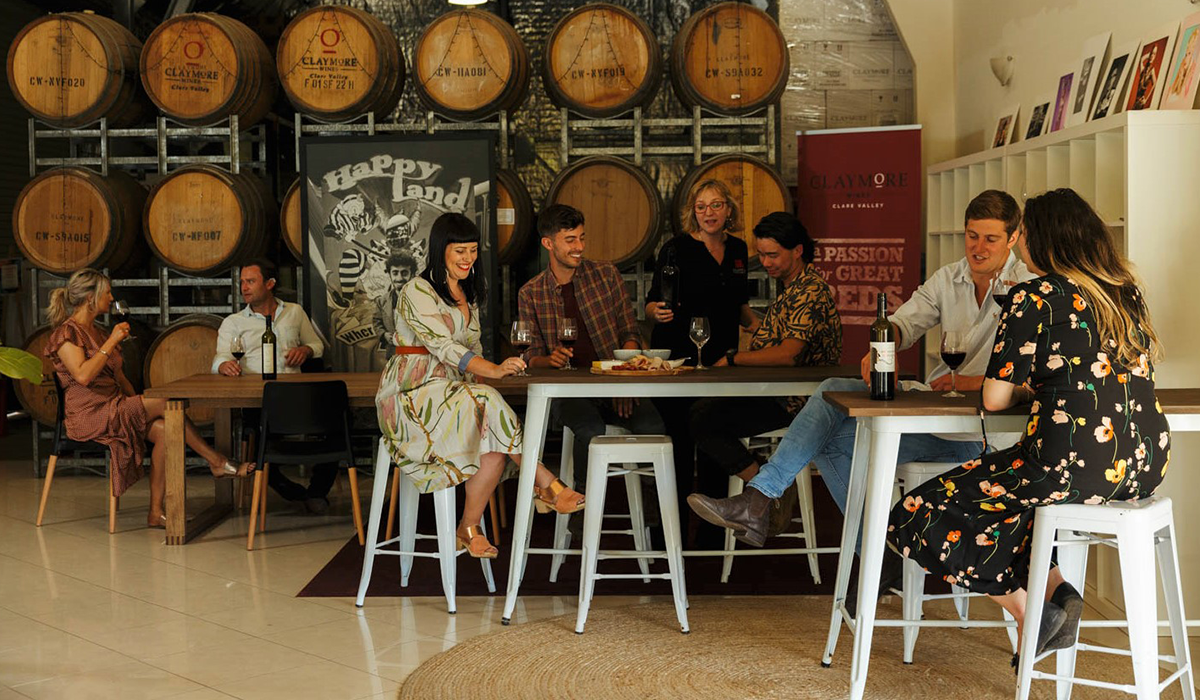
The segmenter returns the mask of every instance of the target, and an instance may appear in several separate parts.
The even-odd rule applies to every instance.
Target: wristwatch
[[[738,350],[734,348],[726,350],[725,357],[728,365],[732,367],[732,366],[736,366],[735,360]]]

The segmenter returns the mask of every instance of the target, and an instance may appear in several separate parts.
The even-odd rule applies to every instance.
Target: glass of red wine
[[[1015,280],[1005,279],[1001,273],[997,273],[995,277],[992,278],[989,293],[1002,312],[1007,310],[1006,303],[1007,297],[1012,287],[1016,284]]]
[[[245,345],[240,335],[237,335],[232,338],[230,350],[233,357],[240,366],[241,361],[245,354]]]
[[[956,376],[957,368],[964,362],[966,357],[965,338],[963,333],[959,331],[943,331],[941,343],[941,358],[952,371],[952,390],[946,393],[942,397],[957,398],[965,396],[956,390]]]
[[[558,339],[562,345],[568,349],[572,349],[578,338],[578,327],[575,319],[570,317],[561,319],[558,331]],[[560,369],[567,370],[571,370],[575,369],[568,357],[566,364]]]
[[[513,346],[517,348],[521,359],[525,362],[525,353],[532,344],[533,336],[533,332],[528,322],[517,320],[513,322],[510,335],[510,340]],[[516,373],[514,376],[530,376],[523,368],[521,371]]]
[[[111,314],[114,324],[124,323],[128,323],[130,319],[130,309],[126,301],[120,300],[116,300],[112,303],[111,310]],[[125,338],[127,339],[136,337],[132,333]]]

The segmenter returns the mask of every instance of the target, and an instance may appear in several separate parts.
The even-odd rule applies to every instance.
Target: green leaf
[[[0,374],[17,379],[23,379],[37,385],[42,382],[42,364],[40,359],[34,355],[18,348],[6,347],[0,347]]]

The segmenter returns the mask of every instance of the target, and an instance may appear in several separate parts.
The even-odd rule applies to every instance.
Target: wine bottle
[[[263,380],[275,380],[277,377],[276,337],[272,329],[272,316],[266,315],[266,328],[261,338],[262,360],[262,376]]]
[[[678,308],[678,289],[679,271],[675,264],[673,248],[668,248],[666,262],[661,271],[660,294],[662,302],[666,307],[674,311]]]
[[[887,317],[887,299],[885,293],[878,293],[877,298],[877,317],[870,329],[870,397],[874,400],[890,400],[894,398],[896,370],[895,363],[895,337],[893,328]]]

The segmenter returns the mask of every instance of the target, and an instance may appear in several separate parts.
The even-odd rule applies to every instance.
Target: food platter
[[[592,367],[590,371],[592,374],[612,376],[633,377],[646,377],[669,376],[678,375],[693,371],[696,368],[689,366],[682,366],[677,368],[671,368],[652,370],[620,369],[607,369],[596,367]]]
[[[684,366],[684,360],[668,360],[647,357],[643,355],[637,355],[624,361],[615,360],[601,361],[594,362],[590,371],[594,374],[613,376],[639,377],[662,376],[673,376],[694,370],[694,367]]]

